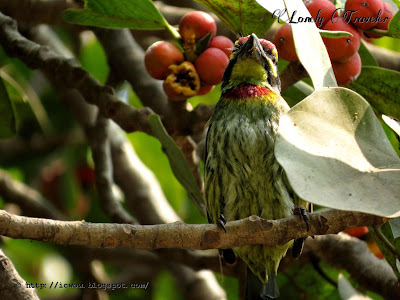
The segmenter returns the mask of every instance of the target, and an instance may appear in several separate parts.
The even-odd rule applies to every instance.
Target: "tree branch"
[[[303,66],[299,61],[295,62],[291,62],[280,74],[281,84],[281,90],[284,91],[295,83],[303,78],[308,76],[307,72]]]
[[[16,157],[19,155],[31,154],[35,152],[50,150],[63,146],[71,146],[81,144],[84,142],[84,136],[81,130],[74,130],[69,132],[58,135],[34,135],[29,139],[18,137],[12,139],[0,140],[0,155],[2,159],[6,158],[8,159]]]
[[[50,1],[46,0],[15,0],[11,1],[5,0],[0,0],[0,10],[4,13],[8,15],[12,15],[12,17],[19,21],[27,22],[32,23],[45,23],[57,25],[63,24],[67,24],[62,20],[61,15],[64,10],[70,8],[79,8],[79,5],[75,4],[74,1],[68,0],[54,0]]]
[[[137,222],[133,217],[129,215],[118,201],[114,197],[112,189],[113,181],[113,175],[112,177],[113,170],[112,166],[110,146],[107,129],[109,125],[109,120],[99,115],[96,124],[93,128],[88,128],[87,131],[88,138],[91,146],[92,154],[95,165],[96,181],[96,187],[98,194],[100,205],[105,214],[108,215],[111,221],[117,223],[125,223],[136,224]]]
[[[83,221],[68,222],[18,216],[10,214],[4,211],[0,211],[0,234],[14,238],[39,240],[64,245],[80,245],[101,248],[107,248],[124,247],[142,249],[176,248],[183,249],[211,249],[218,248],[222,249],[251,244],[261,244],[270,245],[283,244],[300,237],[337,233],[351,227],[370,226],[374,224],[382,224],[386,219],[381,217],[353,212],[333,210],[328,210],[323,212],[310,214],[310,231],[306,231],[305,223],[296,216],[278,220],[266,220],[253,216],[226,224],[227,234],[218,225],[210,224],[192,225],[179,222],[157,225],[142,225],[87,223]]]
[[[0,170],[0,194],[3,199],[8,202],[15,203],[20,206],[24,213],[29,216],[41,216],[45,218],[49,218],[63,220],[67,218],[60,212],[38,192],[30,187],[20,182],[13,180],[10,175],[5,172]]]
[[[343,233],[338,235],[328,235],[314,238],[315,240],[309,239],[306,243],[307,247],[310,247],[314,254],[318,257],[336,268],[345,270],[364,288],[384,296],[385,299],[399,299],[400,291],[400,287],[398,284],[398,280],[390,266],[383,260],[376,258],[367,247],[366,243]]]
[[[364,44],[371,53],[377,62],[379,66],[385,68],[400,71],[400,53],[398,52],[393,51],[374,45],[370,43],[364,42]]]
[[[33,299],[39,299],[35,288],[31,288],[27,287],[24,280],[19,275],[10,259],[6,256],[2,250],[0,250],[0,298],[7,300],[12,299],[16,300]]]
[[[122,79],[126,79],[131,85],[133,89],[144,105],[149,107],[157,113],[162,115],[166,115],[168,105],[167,98],[162,88],[162,81],[152,79],[145,69],[144,60],[144,52],[140,46],[135,41],[128,30],[115,30],[99,28],[92,28],[101,43],[107,55],[107,59],[110,66],[118,75]]]
[[[83,69],[76,60],[66,58],[57,54],[48,48],[37,44],[23,37],[17,30],[16,22],[12,19],[0,13],[0,42],[9,57],[17,57],[32,69],[41,68],[47,75],[66,87],[71,88],[76,88],[84,97],[86,101],[97,106],[105,117],[112,119],[127,132],[132,132],[138,130],[151,134],[151,130],[149,126],[147,118],[151,112],[149,108],[136,109],[118,100],[114,95],[112,88],[102,85]]]

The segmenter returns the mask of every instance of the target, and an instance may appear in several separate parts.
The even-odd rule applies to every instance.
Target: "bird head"
[[[277,68],[278,54],[275,45],[269,41],[264,39],[258,39],[254,33],[248,36],[239,38],[235,43],[235,46],[231,55],[228,66],[225,71],[222,81],[221,89],[223,94],[243,84],[255,85],[261,87],[265,87],[280,94],[280,81]]]

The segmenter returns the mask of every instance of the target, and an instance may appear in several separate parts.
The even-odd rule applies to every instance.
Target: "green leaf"
[[[16,123],[15,112],[3,81],[0,76],[0,138],[8,138],[13,137],[16,133]]]
[[[375,59],[364,44],[363,40],[360,44],[360,48],[359,48],[358,52],[361,58],[362,64],[362,66],[378,66],[378,65]]]
[[[354,36],[350,33],[345,31],[332,31],[319,29],[319,30],[321,37],[330,38],[339,38],[349,36]]]
[[[391,117],[384,115],[382,115],[382,120],[397,134],[400,138],[400,122]]]
[[[148,0],[120,0],[116,1],[102,0],[85,0],[85,5],[83,10],[79,9],[68,9],[63,14],[63,18],[68,22],[75,24],[111,28],[127,28],[143,30],[167,29],[173,32],[174,36],[179,36],[175,29],[172,28],[156,8],[152,1]]]
[[[4,83],[13,107],[16,121],[16,130],[19,135],[24,136],[28,135],[29,137],[36,129],[36,125],[38,125],[45,135],[51,133],[51,123],[43,106],[39,98],[28,82],[25,82],[24,78],[19,78],[18,81],[11,77],[5,72],[1,72],[1,76],[4,81]]]
[[[369,227],[369,231],[375,240],[378,246],[385,258],[388,263],[392,268],[397,277],[400,278],[400,270],[397,265],[397,259],[395,254],[390,250],[386,244],[387,243],[394,244],[394,238],[391,226],[389,221],[381,226],[375,227]],[[386,239],[386,243],[382,239]]]
[[[203,198],[198,188],[194,177],[182,153],[173,140],[168,134],[161,121],[159,115],[155,114],[151,114],[149,117],[149,121],[152,131],[154,135],[161,143],[170,163],[173,172],[175,176],[185,189],[188,193],[190,198],[196,203],[201,212],[205,213],[205,207]]]
[[[400,0],[392,0],[396,5],[400,8]]]
[[[400,11],[398,11],[395,15],[390,21],[388,29],[388,33],[392,35],[394,37],[400,38]]]
[[[109,66],[107,63],[107,59],[103,48],[100,43],[92,33],[90,32],[81,44],[79,56],[79,60],[81,63],[83,68],[89,72],[93,77],[103,84],[105,84],[108,77],[109,71]]]
[[[303,81],[300,80],[294,84],[284,91],[283,90],[282,95],[288,103],[291,108],[293,106],[314,92],[314,89],[309,85]]]
[[[296,51],[300,61],[311,77],[314,87],[317,90],[323,87],[333,87],[337,86],[336,80],[333,72],[328,54],[325,46],[323,43],[319,30],[313,22],[299,22],[291,24],[293,33]],[[312,18],[306,7],[301,0],[287,0],[281,1],[255,0],[261,5],[272,13],[273,13],[277,10],[283,11],[286,7],[290,17],[294,14],[303,18]]]
[[[342,210],[357,211],[387,217],[396,217],[400,215],[400,160],[387,138],[370,105],[358,94],[348,89],[342,88],[326,88],[317,91],[295,106],[285,115],[281,118],[275,146],[275,154],[278,161],[285,170],[291,185],[298,196],[309,202],[319,205]]]
[[[362,71],[357,80],[347,85],[362,96],[380,113],[400,119],[400,98],[397,96],[400,95],[400,72],[389,70],[384,68],[368,66],[369,67],[362,67]]]
[[[394,245],[397,252],[400,253],[400,218],[396,218],[388,221],[393,237],[393,245]]]
[[[216,15],[233,31],[240,34],[242,36],[246,36],[253,33],[260,37],[270,28],[274,21],[271,14],[253,0],[194,0],[205,6]]]

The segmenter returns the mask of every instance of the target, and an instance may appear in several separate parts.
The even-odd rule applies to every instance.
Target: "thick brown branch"
[[[132,132],[138,130],[143,131],[147,133],[151,132],[147,119],[151,112],[148,108],[136,109],[120,101],[114,96],[114,92],[110,87],[102,85],[83,69],[80,66],[77,61],[58,55],[47,47],[41,46],[21,36],[17,30],[16,22],[10,18],[0,13],[0,43],[3,47],[6,53],[11,57],[17,57],[32,69],[40,68],[50,77],[66,87],[77,89],[84,97],[86,101],[97,106],[105,117],[112,119],[127,132]]]
[[[192,225],[179,222],[157,225],[100,224],[87,223],[83,221],[71,222],[23,217],[10,214],[4,211],[0,211],[0,234],[14,238],[39,240],[64,245],[81,245],[99,248],[106,248],[125,247],[141,249],[177,248],[184,249],[199,249],[230,248],[250,244],[260,244],[271,245],[282,244],[299,237],[315,235],[322,235],[336,233],[351,227],[367,226],[384,223],[385,218],[360,213],[334,210],[328,210],[323,212],[310,214],[310,230],[306,232],[305,223],[296,216],[278,220],[265,220],[255,216],[232,222],[226,224],[227,234],[222,228],[212,224]]]
[[[28,287],[25,282],[20,276],[15,269],[13,264],[10,259],[6,256],[2,250],[0,250],[0,298],[5,300],[14,299],[12,300],[35,299],[39,299],[36,289],[33,287]]]
[[[330,235],[319,237],[314,240],[309,239],[306,243],[307,247],[310,247],[314,254],[331,265],[339,269],[344,269],[364,288],[384,296],[385,299],[399,299],[400,291],[400,287],[397,279],[393,271],[390,267],[384,260],[378,259],[368,250],[366,243],[350,236],[346,234],[340,234],[338,235]]]

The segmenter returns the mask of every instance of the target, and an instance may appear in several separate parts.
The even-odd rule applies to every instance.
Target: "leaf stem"
[[[179,40],[181,37],[177,29],[175,28],[171,25],[165,20],[165,25],[167,30],[171,33],[174,38],[174,39]]]
[[[387,248],[399,261],[400,259],[400,255],[395,248],[386,237],[382,232],[381,229],[380,225],[374,225],[372,226],[375,232],[376,236]]]
[[[400,32],[391,32],[391,33],[387,30],[383,30],[372,28],[373,29],[366,30],[365,33],[369,33],[376,34],[381,36],[385,36],[389,37],[398,38],[400,37]]]

